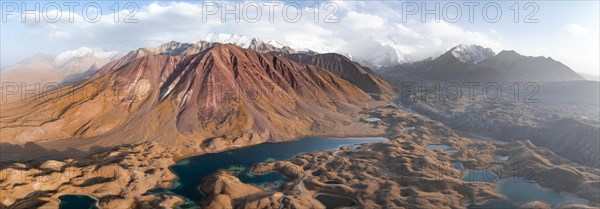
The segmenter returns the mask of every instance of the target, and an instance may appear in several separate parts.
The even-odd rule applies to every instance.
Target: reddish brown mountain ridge
[[[342,55],[334,53],[318,54],[313,55],[297,53],[285,55],[285,56],[290,59],[298,62],[315,65],[329,70],[333,73],[357,86],[364,91],[370,93],[388,95],[394,95],[391,85],[375,74],[372,70],[357,63]]]
[[[197,53],[171,56],[150,54],[133,59],[129,55],[105,65],[93,78],[75,87],[71,94],[48,98],[26,104],[3,105],[0,120],[0,134],[3,144],[23,144],[31,141],[50,149],[62,149],[67,139],[69,147],[81,147],[108,146],[145,141],[161,141],[173,144],[180,144],[196,149],[216,149],[224,143],[232,146],[253,144],[265,141],[279,141],[299,136],[324,132],[351,120],[350,113],[357,112],[372,98],[358,87],[324,68],[292,61],[287,58],[240,48],[236,46],[219,44]],[[10,159],[11,154],[3,154],[2,160]],[[221,138],[225,135],[234,137]]]

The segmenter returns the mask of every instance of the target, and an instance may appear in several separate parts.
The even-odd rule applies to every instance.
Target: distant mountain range
[[[491,49],[476,45],[458,45],[435,59],[428,59],[414,62],[409,55],[403,53],[397,45],[384,44],[373,39],[369,39],[363,43],[356,43],[354,47],[338,50],[340,54],[344,55],[348,62],[354,62],[358,63],[369,72],[373,69],[392,77],[405,76],[424,79],[445,81],[458,80],[483,81],[481,80],[500,81],[559,81],[580,80],[584,78],[563,64],[551,58],[523,56],[513,51],[502,51],[497,54]],[[169,42],[157,47],[137,49],[127,54],[121,52],[82,47],[75,50],[66,51],[57,55],[37,54],[3,70],[3,75],[7,78],[21,77],[18,71],[37,71],[45,80],[58,81],[78,81],[89,76],[103,65],[124,55],[128,57],[127,61],[151,54],[168,55],[197,53],[215,45],[215,43],[232,44],[243,48],[287,57],[308,63],[317,55],[317,59],[325,54],[317,52],[324,49],[312,50],[310,48],[294,49],[276,41],[263,41],[257,38],[233,34],[211,33],[194,43]],[[290,56],[293,54],[302,54],[312,57]],[[584,76],[590,80],[597,80],[597,77]]]
[[[21,61],[14,65],[6,67],[2,72],[3,80],[5,81],[33,83],[38,82],[53,82],[57,83],[66,82],[77,82],[90,75],[98,69],[111,61],[119,58],[125,54],[117,51],[107,51],[96,48],[81,47],[76,49],[63,52],[57,55],[43,54],[36,54]]]
[[[502,51],[496,55],[491,49],[475,45],[458,45],[435,59],[429,59],[416,62],[403,64],[387,69],[386,75],[390,77],[410,79],[419,79],[435,81],[521,81],[544,82],[583,80],[584,78],[560,62],[546,57],[533,57],[521,55],[514,51]]]
[[[578,74],[587,80],[594,81],[600,81],[600,76],[598,75],[593,75],[582,73],[580,73]]]

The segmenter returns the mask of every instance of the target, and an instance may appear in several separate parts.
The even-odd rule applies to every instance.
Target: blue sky
[[[194,42],[210,32],[233,33],[251,36],[266,40],[274,40],[296,48],[311,48],[321,51],[343,51],[374,40],[400,49],[415,60],[437,55],[457,44],[477,44],[492,48],[497,52],[510,48],[524,55],[539,56],[549,56],[566,64],[576,71],[595,75],[599,75],[599,12],[600,6],[598,1],[545,1],[523,8],[527,2],[496,1],[502,10],[502,15],[498,22],[493,23],[484,19],[482,7],[490,2],[462,2],[440,1],[439,13],[446,7],[447,15],[440,18],[439,22],[435,21],[433,15],[427,15],[425,21],[421,21],[422,1],[319,1],[319,21],[314,23],[314,10],[308,10],[315,2],[299,2],[304,14],[297,22],[291,23],[282,16],[283,5],[296,3],[294,1],[278,2],[272,23],[269,19],[264,2],[238,1],[242,6],[252,4],[259,5],[263,11],[261,21],[235,23],[229,15],[225,22],[221,21],[220,11],[215,15],[206,15],[201,1],[183,2],[165,2],[143,1],[133,3],[139,11],[133,16],[137,23],[123,23],[122,18],[129,13],[124,8],[125,2],[119,1],[120,19],[118,24],[113,21],[114,14],[111,8],[117,1],[97,1],[102,10],[102,15],[97,23],[90,23],[83,20],[81,10],[87,2],[81,2],[75,9],[75,22],[68,22],[68,9],[60,2],[62,18],[56,23],[50,23],[41,18],[40,24],[33,22],[33,15],[28,15],[26,24],[21,22],[21,10],[15,15],[9,14],[12,5],[22,6],[22,2],[2,1],[1,46],[1,63],[3,67],[36,53],[56,53],[84,46],[126,51],[141,47],[155,46],[171,40]],[[403,6],[417,5],[419,11],[403,20]],[[476,4],[473,22],[468,21],[466,4]],[[456,15],[453,5],[458,5],[463,13],[459,22],[446,21]],[[538,23],[526,23],[522,21],[536,7],[538,12],[531,19],[537,19]],[[513,21],[514,9],[515,2],[519,5],[519,23]],[[324,23],[325,15],[334,14],[330,19],[338,20],[338,23]],[[426,2],[426,8],[434,8],[436,2]],[[494,16],[494,7],[488,7],[488,14]],[[295,14],[293,8],[286,13],[293,18]],[[34,2],[26,2],[28,8],[34,8]],[[56,14],[51,6],[47,15]],[[40,7],[48,6],[48,2],[41,2]],[[256,14],[251,8],[248,15]],[[223,2],[210,2],[219,5]],[[230,6],[233,2],[224,2]],[[337,10],[333,14],[333,5]]]

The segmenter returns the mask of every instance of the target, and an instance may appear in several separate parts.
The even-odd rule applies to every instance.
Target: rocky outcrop
[[[518,209],[550,209],[550,208],[547,204],[540,201],[531,201],[522,204],[518,206]]]

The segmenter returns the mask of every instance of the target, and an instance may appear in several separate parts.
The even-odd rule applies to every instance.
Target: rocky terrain
[[[288,161],[260,163],[253,168],[254,172],[261,173],[276,171],[283,173],[290,179],[279,192],[267,192],[251,185],[243,184],[234,176],[226,172],[220,172],[204,180],[201,189],[210,196],[203,203],[211,208],[325,208],[314,200],[317,194],[332,194],[354,199],[360,208],[463,208],[468,204],[479,203],[492,199],[500,199],[504,197],[495,191],[495,183],[479,182],[468,182],[461,180],[464,170],[451,166],[455,162],[461,162],[467,167],[477,169],[488,169],[501,163],[502,169],[494,170],[504,178],[515,176],[523,176],[537,180],[541,185],[573,193],[589,200],[595,205],[599,205],[600,191],[597,186],[600,181],[600,170],[575,164],[527,141],[522,141],[501,145],[479,139],[460,136],[438,123],[388,107],[370,113],[374,115],[379,114],[392,137],[391,141],[362,146],[355,150],[343,147],[339,150],[304,154]],[[445,144],[460,151],[454,153],[428,150],[424,147],[430,144]],[[524,203],[519,208],[528,208],[533,205],[546,205],[540,201]],[[509,161],[496,160],[495,155],[509,155]],[[589,206],[575,205],[564,205],[560,208],[584,208]],[[415,126],[414,130],[406,131],[407,126]]]
[[[2,164],[0,185],[1,191],[0,208],[58,208],[58,196],[65,194],[86,194],[99,200],[98,205],[102,208],[131,208],[137,205],[141,206],[148,205],[156,207],[161,206],[170,208],[183,201],[175,196],[164,196],[144,195],[147,190],[160,186],[168,186],[175,175],[168,171],[168,166],[174,164],[173,157],[175,151],[152,143],[145,143],[140,145],[130,146],[125,146],[92,157],[75,160],[71,159],[62,161],[49,160],[44,162],[6,163]]]
[[[488,102],[481,96],[476,96],[473,101],[469,101],[467,97],[457,100],[446,100],[424,99],[419,95],[405,95],[404,105],[416,111],[443,122],[454,129],[471,132],[493,137],[503,141],[530,140],[536,145],[545,147],[562,156],[577,163],[594,167],[599,167],[600,155],[598,148],[600,141],[600,126],[598,116],[597,99],[594,103],[594,95],[598,95],[597,90],[591,90],[598,85],[591,85],[590,89],[587,81],[582,85],[578,85],[558,83],[557,84],[540,86],[540,92],[536,96],[537,103],[528,103],[513,100],[512,95],[506,95],[497,102]],[[553,91],[554,86],[561,86],[562,91]],[[576,86],[576,88],[564,88],[569,86]]]
[[[169,146],[159,142],[144,142],[139,144],[119,146],[95,155],[75,159],[57,160],[32,160],[24,162],[3,162],[0,166],[0,208],[58,208],[58,197],[67,194],[73,194],[88,195],[96,199],[100,208],[171,208],[185,201],[179,197],[167,194],[153,194],[148,191],[158,187],[169,187],[176,177],[167,167],[174,165],[176,160],[195,155],[205,154],[250,145],[259,141],[250,141],[242,136],[225,136],[211,139],[197,147],[183,147]],[[363,135],[382,135],[381,127],[372,127],[363,122],[354,122],[346,125],[344,129],[325,133],[327,135],[344,136],[348,134]],[[243,191],[236,187],[227,187],[231,191]],[[352,133],[352,129],[357,129],[361,132]],[[250,184],[244,187],[253,188]],[[255,189],[262,192],[262,189]]]
[[[377,129],[384,129],[391,141],[360,146],[355,150],[345,147],[330,151],[303,154],[287,161],[268,162],[255,165],[252,172],[261,173],[277,171],[289,178],[280,191],[270,191],[242,182],[229,171],[221,171],[204,179],[199,188],[209,196],[200,204],[207,208],[325,208],[315,197],[320,194],[328,194],[351,198],[360,208],[464,208],[467,204],[481,203],[493,199],[502,199],[503,195],[495,190],[496,184],[492,182],[467,182],[462,180],[465,170],[456,168],[452,163],[461,162],[466,168],[487,169],[498,164],[504,165],[496,171],[503,177],[522,176],[534,179],[543,186],[573,193],[597,206],[600,201],[598,185],[600,181],[600,170],[576,164],[528,141],[521,141],[502,145],[495,142],[461,135],[456,133],[442,124],[402,110],[393,105],[380,104],[361,113],[382,119],[375,122],[359,122],[373,125]],[[150,194],[146,191],[155,187],[167,187],[175,177],[167,168],[183,157],[199,153],[188,149],[166,148],[159,143],[144,143],[137,145],[125,146],[84,159],[72,160],[4,164],[0,184],[3,207],[18,208],[29,208],[33,205],[56,207],[58,196],[65,194],[86,194],[98,199],[101,208],[152,208],[161,207],[170,208],[184,201],[175,196]],[[443,144],[459,151],[428,150],[426,145]],[[521,208],[526,208],[530,205],[546,205],[541,202],[522,203]],[[560,208],[583,208],[581,205],[565,205]],[[509,161],[498,160],[497,155],[509,156]]]
[[[386,73],[384,77],[389,80],[400,95],[402,105],[441,122],[457,130],[476,133],[504,141],[531,140],[535,145],[545,147],[574,162],[595,167],[600,166],[600,153],[597,148],[600,144],[600,121],[598,107],[600,99],[599,83],[594,81],[586,81],[568,67],[552,58],[523,56],[514,51],[503,51],[495,55],[477,47],[473,49],[458,46],[435,59],[426,60],[408,65],[401,66]],[[478,62],[470,62],[474,56]]]

